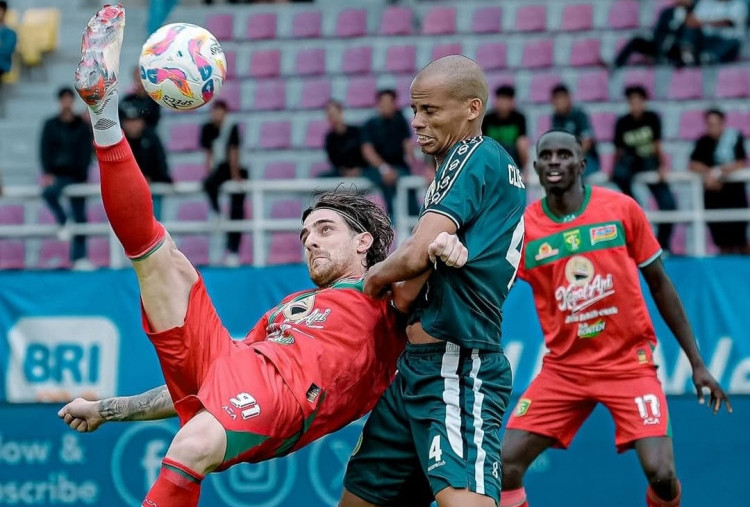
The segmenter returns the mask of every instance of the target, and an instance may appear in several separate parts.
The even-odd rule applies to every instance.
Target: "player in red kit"
[[[679,506],[680,486],[676,476],[666,398],[656,374],[652,351],[657,339],[640,289],[638,272],[640,268],[661,314],[690,361],[699,400],[703,404],[703,388],[710,391],[710,404],[715,414],[723,401],[731,413],[730,401],[704,365],[680,300],[662,265],[660,247],[642,210],[633,199],[605,188],[584,186],[582,180],[585,162],[580,142],[570,133],[551,130],[538,139],[535,167],[547,197],[529,206],[525,212],[526,244],[518,276],[530,283],[548,351],[541,371],[520,399],[508,423],[502,449],[503,463],[501,507],[529,507],[521,480],[530,463],[549,446],[567,448],[576,432],[598,403],[604,404],[612,414],[616,428],[615,443],[620,453],[634,447],[649,483],[646,502],[651,507]],[[603,498],[596,505],[608,503]]]

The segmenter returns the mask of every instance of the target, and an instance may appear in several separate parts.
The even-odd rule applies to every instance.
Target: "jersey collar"
[[[566,223],[574,220],[584,212],[590,200],[591,194],[591,187],[587,185],[584,185],[584,197],[580,208],[574,212],[561,217],[556,215],[549,209],[546,196],[542,200],[542,208],[546,216],[556,223]]]

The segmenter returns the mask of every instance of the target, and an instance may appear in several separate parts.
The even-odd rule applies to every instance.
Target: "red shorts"
[[[143,325],[156,350],[169,391],[182,426],[202,409],[207,410],[220,422],[227,432],[227,450],[221,470],[239,462],[256,462],[270,459],[286,452],[299,438],[303,424],[302,410],[275,366],[250,345],[232,339],[222,324],[206,291],[203,280],[199,279],[191,289],[185,321],[182,326],[156,333],[152,333],[144,311]]]
[[[672,436],[666,398],[655,371],[647,370],[639,377],[599,377],[575,376],[571,373],[564,373],[548,368],[543,368],[519,400],[507,424],[507,428],[532,432],[553,438],[557,441],[554,447],[567,448],[578,430],[599,402],[604,404],[610,412],[615,422],[615,443],[619,453],[629,449],[636,440],[649,437]]]

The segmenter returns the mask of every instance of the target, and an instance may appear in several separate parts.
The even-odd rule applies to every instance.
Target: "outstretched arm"
[[[106,421],[143,421],[164,419],[176,416],[174,406],[165,384],[138,395],[123,397],[116,397],[95,401],[90,401],[78,398],[65,405],[57,414],[72,428],[80,432],[93,432]]]

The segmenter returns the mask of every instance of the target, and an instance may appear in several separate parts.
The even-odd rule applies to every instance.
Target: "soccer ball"
[[[189,23],[174,23],[161,27],[149,37],[143,46],[139,60],[139,68],[140,78],[147,93],[159,104],[177,110],[193,110],[209,102],[219,91],[225,79],[227,66],[223,50],[213,35],[204,28]]]

